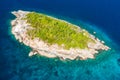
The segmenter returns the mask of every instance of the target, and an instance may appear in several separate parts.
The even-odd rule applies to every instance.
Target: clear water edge
[[[37,56],[28,57],[28,53],[32,50],[31,49],[23,44],[18,42],[11,33],[11,28],[10,23],[13,18],[13,16],[7,18],[11,18],[7,20],[8,31],[9,40],[10,39],[12,43],[6,45],[11,45],[11,49],[4,51],[10,54],[4,54],[9,61],[7,62],[6,62],[9,68],[5,71],[7,72],[2,75],[5,76],[4,74],[8,74],[6,79],[13,80],[52,80],[54,79],[59,80],[98,80],[118,80],[120,79],[119,74],[120,76],[120,66],[119,66],[117,61],[120,57],[119,53],[120,53],[119,49],[116,49],[117,46],[118,48],[117,44],[114,43],[102,30],[98,29],[97,30],[97,26],[90,25],[83,23],[79,24],[79,23],[76,25],[86,25],[82,27],[84,28],[85,26],[85,29],[92,33],[94,31],[96,31],[97,32],[96,37],[99,37],[100,39],[105,41],[106,45],[110,46],[111,48],[112,49],[108,51],[104,51],[98,54],[97,54],[95,59],[91,59],[80,61],[82,60],[76,60],[70,61],[72,60],[62,61],[57,58],[52,59],[50,58],[45,57],[36,55]],[[72,21],[74,21],[74,20],[68,19],[64,17],[62,17],[66,20],[71,22]],[[79,22],[81,22],[76,20],[75,20],[76,21],[71,23]],[[56,15],[55,17],[57,17]],[[114,44],[111,44],[112,43]],[[12,56],[9,56],[10,55]]]

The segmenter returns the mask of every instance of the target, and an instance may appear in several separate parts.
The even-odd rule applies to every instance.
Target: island
[[[11,30],[16,39],[28,46],[32,48],[32,50],[29,54],[29,56],[35,55],[38,54],[51,58],[55,58],[57,57],[63,60],[68,59],[72,60],[76,59],[85,60],[89,58],[94,58],[95,54],[102,50],[104,50],[106,51],[110,49],[108,46],[104,45],[104,41],[102,41],[97,38],[84,29],[82,29],[78,26],[70,23],[64,20],[61,20],[41,13],[26,11],[19,10],[17,11],[13,11],[12,14],[14,14],[16,17],[17,18],[11,21],[12,28]]]

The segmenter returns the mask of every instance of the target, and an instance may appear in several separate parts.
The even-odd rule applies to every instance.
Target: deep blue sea
[[[120,0],[0,0],[0,80],[120,80]],[[28,55],[31,50],[32,49],[25,45],[21,43],[20,43],[15,39],[13,34],[11,34],[11,26],[10,24],[11,20],[15,19],[15,15],[14,17],[11,13],[11,11],[16,11],[14,10],[19,10],[34,11],[43,13],[57,18],[66,20],[67,21],[82,27],[83,28],[87,30],[92,34],[95,30],[96,33],[95,36],[102,40],[104,40],[106,45],[107,45],[112,49],[108,51],[100,51],[100,53],[96,55],[95,59],[82,60],[77,60],[69,61],[71,60],[62,61],[57,58],[51,59],[43,56],[35,55],[37,56],[28,57]]]

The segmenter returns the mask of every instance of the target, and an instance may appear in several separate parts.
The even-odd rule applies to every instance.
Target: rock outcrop
[[[43,41],[38,38],[32,39],[31,40],[27,34],[27,30],[33,28],[29,25],[31,24],[28,24],[26,20],[22,19],[25,18],[26,14],[30,13],[31,12],[23,11],[20,10],[16,12],[16,11],[12,12],[12,14],[14,14],[17,18],[11,22],[12,28],[12,32],[17,40],[18,40],[28,46],[32,48],[34,50],[30,52],[29,55],[30,56],[37,54],[38,54],[48,57],[58,57],[62,59],[71,59],[71,60],[75,59],[79,57],[81,59],[94,58],[94,54],[98,53],[98,50],[106,50],[111,49],[103,44],[105,42],[98,40],[100,39],[96,39],[92,34],[91,37],[95,42],[96,43],[88,43],[88,47],[84,49],[77,49],[71,48],[68,50],[65,49],[61,47],[56,44],[52,45],[49,45]]]

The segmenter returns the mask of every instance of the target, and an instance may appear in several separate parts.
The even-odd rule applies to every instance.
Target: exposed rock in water
[[[69,50],[64,49],[64,48],[59,46],[56,44],[52,45],[48,45],[47,43],[43,41],[38,38],[32,39],[28,38],[31,37],[27,35],[27,30],[33,28],[29,25],[31,24],[28,24],[26,20],[23,20],[24,17],[25,19],[26,14],[31,13],[27,11],[22,11],[20,10],[16,12],[16,11],[12,12],[12,14],[14,14],[17,18],[11,22],[12,27],[13,25],[12,29],[12,33],[16,36],[14,37],[19,40],[19,41],[32,48],[34,50],[30,52],[29,55],[30,56],[37,54],[39,54],[43,56],[46,56],[51,58],[58,57],[62,59],[70,59],[72,60],[77,58],[78,56],[80,59],[84,59],[84,60],[88,58],[94,58],[94,54],[98,53],[98,50],[106,50],[111,49],[102,43],[104,43],[103,41],[101,42],[98,38],[94,38],[96,37],[90,34],[90,38],[94,40],[96,42],[94,43],[88,43],[88,44],[87,48],[83,49],[74,48],[70,48]],[[119,59],[118,62],[120,62]],[[77,25],[76,27],[78,27]]]

